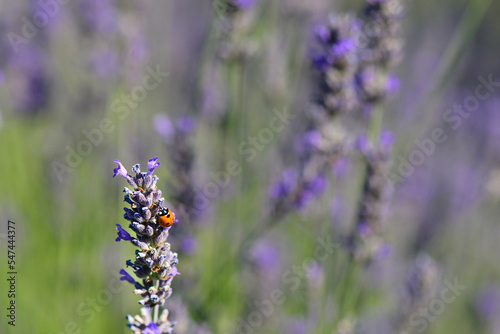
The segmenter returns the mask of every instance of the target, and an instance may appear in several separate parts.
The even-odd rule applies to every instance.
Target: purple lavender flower
[[[294,188],[296,187],[298,174],[295,168],[290,168],[282,171],[282,178],[278,181],[270,186],[269,191],[271,198],[277,200],[285,197],[289,195]]]
[[[294,204],[295,208],[299,210],[306,208],[309,203],[315,198],[322,194],[326,187],[326,180],[323,173],[319,173],[319,174],[315,176],[310,180],[308,180],[303,183],[302,190],[300,194],[296,200]]]
[[[176,182],[171,184],[170,199],[178,212],[184,220],[190,219],[193,223],[202,217],[202,213],[205,208],[201,208],[195,204],[195,197],[196,193],[195,189],[199,188],[193,181],[192,173],[194,161],[194,151],[190,136],[196,127],[196,122],[192,117],[188,116],[181,117],[176,121],[172,121],[164,114],[157,114],[154,118],[154,127],[157,132],[165,141],[170,156],[169,163]]]
[[[160,163],[155,161],[159,158],[157,157],[153,158],[148,161],[148,171],[147,175],[151,175],[154,172],[155,168],[159,167]]]
[[[122,240],[129,241],[130,241],[133,239],[128,232],[123,229],[120,224],[116,224],[118,232],[118,236],[115,241],[118,242]]]
[[[82,24],[86,30],[101,35],[106,35],[116,30],[116,10],[114,7],[114,0],[86,0],[79,2],[79,10],[80,14],[79,17],[83,19]]]
[[[154,123],[154,128],[156,131],[160,136],[160,137],[166,141],[170,141],[173,137],[175,133],[175,131],[170,120],[166,115],[162,114],[158,114],[154,116],[153,125]]]
[[[355,77],[356,90],[358,95],[365,103],[365,107],[371,108],[372,104],[381,102],[396,91],[400,85],[395,75],[389,73],[390,68],[396,64],[400,59],[402,47],[401,34],[401,19],[402,6],[400,0],[367,0],[365,8],[365,28],[361,30],[358,58],[359,64]]]
[[[278,267],[280,263],[280,255],[276,248],[274,242],[265,240],[256,244],[252,249],[251,256],[253,260],[263,272],[267,272]]]
[[[197,242],[195,238],[189,236],[184,238],[181,241],[180,246],[183,252],[184,253],[189,254],[193,254],[196,252],[197,248]]]
[[[357,218],[357,223],[350,237],[349,246],[353,256],[358,260],[369,262],[374,259],[380,259],[381,254],[387,253],[388,249],[388,245],[384,243],[381,237],[385,224],[385,207],[389,191],[389,185],[386,177],[388,172],[389,164],[389,154],[392,142],[392,135],[385,131],[380,137],[378,147],[373,147],[369,142],[365,136],[358,137],[357,144],[358,149],[362,154],[366,164],[365,171],[365,178],[363,184],[363,188]]]
[[[313,65],[318,72],[319,76],[316,95],[314,100],[318,103],[329,116],[333,116],[339,113],[344,113],[350,111],[355,105],[355,98],[353,81],[356,68],[356,47],[355,38],[359,28],[359,23],[351,17],[331,16],[327,24],[318,26],[315,29],[316,38],[319,44],[317,49],[313,49],[311,53],[311,61]]]
[[[141,316],[137,315],[134,317],[127,315],[128,325],[132,330],[136,334],[172,334],[175,323],[171,323],[168,319],[168,310],[164,309],[162,313],[156,322],[152,320],[151,314],[151,310],[147,308],[141,308]]]
[[[426,253],[418,254],[410,268],[400,299],[397,312],[394,316],[393,323],[393,333],[400,333],[405,332],[412,327],[413,315],[417,313],[423,306],[427,307],[436,293],[439,281],[441,269],[439,265]]]
[[[256,0],[234,0],[234,4],[241,10],[247,10],[254,6],[256,2]]]
[[[118,175],[122,176],[122,177],[127,179],[131,177],[128,174],[128,172],[121,162],[118,160],[114,160],[114,162],[118,164],[118,167],[113,170],[114,173],[113,176],[114,177]]]
[[[192,117],[188,116],[182,116],[177,122],[177,127],[178,131],[185,134],[190,133],[194,130],[196,126],[196,122],[195,121]]]
[[[474,306],[475,311],[483,320],[488,321],[493,320],[500,312],[500,289],[496,286],[492,285],[484,288],[478,293],[475,299]]]
[[[37,43],[33,42],[28,45],[22,46],[21,52],[17,54],[7,55],[9,66],[6,70],[6,76],[14,76],[16,84],[16,88],[13,92],[13,99],[14,107],[19,111],[26,114],[34,114],[46,109],[50,105],[52,88],[50,75],[46,67],[45,56]],[[42,38],[44,34],[40,33],[38,37]]]
[[[157,326],[154,322],[150,322],[146,328],[142,333],[145,334],[161,334]]]
[[[122,277],[120,277],[121,282],[122,281],[126,281],[134,285],[138,284],[131,275],[127,273],[124,269],[121,269],[120,271],[120,275],[121,273]]]
[[[125,208],[124,218],[130,221],[129,228],[136,233],[136,238],[132,238],[130,234],[117,223],[118,237],[116,241],[126,240],[137,247],[135,261],[127,260],[127,266],[131,267],[137,277],[143,281],[141,285],[124,270],[119,271],[122,275],[121,279],[129,282],[135,285],[136,289],[135,293],[141,295],[142,299],[138,302],[143,306],[143,319],[149,315],[150,310],[155,309],[154,326],[150,324],[151,320],[144,322],[139,322],[129,316],[129,326],[137,333],[171,333],[173,325],[166,318],[167,313],[163,313],[161,319],[156,318],[158,311],[172,292],[170,285],[172,278],[179,274],[176,266],[178,262],[176,253],[170,251],[170,245],[167,241],[170,227],[161,226],[158,219],[167,212],[172,215],[172,219],[177,222],[174,213],[163,207],[164,200],[161,196],[161,191],[157,189],[156,184],[158,179],[156,175],[151,175],[160,164],[157,157],[149,159],[147,172],[141,173],[138,163],[131,168],[136,173],[135,177],[130,176],[124,166],[117,159],[118,168],[114,169],[114,176],[119,175],[125,178],[134,190],[126,189],[125,202],[132,203],[130,208]]]

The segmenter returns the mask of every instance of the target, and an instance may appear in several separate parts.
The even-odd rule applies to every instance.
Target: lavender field
[[[387,334],[500,333],[500,33],[498,1],[322,0],[174,0],[168,1],[96,0],[0,0],[0,174],[5,182],[0,197],[0,333],[75,334],[83,333],[188,334]]]

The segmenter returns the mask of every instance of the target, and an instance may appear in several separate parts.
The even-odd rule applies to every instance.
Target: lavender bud
[[[147,250],[149,248],[148,244],[147,244],[144,242],[142,242],[137,239],[133,239],[131,242],[137,247],[143,250]]]
[[[149,220],[151,217],[151,212],[148,207],[143,207],[142,210],[142,216],[143,216],[145,220]]]
[[[144,178],[144,189],[149,189],[152,183],[152,176],[150,175],[146,175]]]
[[[137,289],[133,291],[134,294],[141,295],[147,293],[147,290],[145,289]]]
[[[143,234],[147,235],[148,236],[152,236],[154,233],[154,229],[149,225],[147,226],[146,227]]]
[[[137,200],[135,201],[142,205],[144,206],[148,206],[148,202],[145,196],[143,195],[145,194],[140,193],[137,196]]]
[[[139,222],[142,223],[146,220],[137,212],[134,212],[133,218]]]
[[[139,223],[135,221],[133,221],[129,226],[133,231],[139,234],[142,234],[145,228],[145,225]]]
[[[132,220],[134,216],[134,212],[131,210],[127,208],[124,208],[125,214],[124,213],[124,218],[128,220]]]
[[[151,268],[154,266],[154,261],[150,259],[145,259],[145,262],[148,267]]]
[[[165,242],[168,237],[169,234],[168,229],[164,229],[159,235],[154,238],[154,243],[158,245],[163,243],[164,242]]]
[[[134,204],[132,200],[131,201],[130,196],[128,193],[126,196],[125,194],[124,201],[132,205],[133,204]]]
[[[142,173],[138,173],[135,178],[136,182],[139,187],[143,188],[143,184],[144,180],[143,175]]]
[[[158,206],[154,206],[151,210],[151,216],[154,217],[158,214],[160,210],[160,207]],[[152,219],[155,219],[156,222],[156,219],[154,218]]]
[[[162,193],[161,190],[157,190],[153,192],[153,197],[152,199],[153,203],[159,202],[158,201],[161,197]]]
[[[160,179],[155,175],[153,175],[152,180],[152,184],[151,182],[150,188],[152,188],[156,187],[157,181]]]
[[[140,166],[139,164],[135,164],[132,168],[132,171],[137,174],[140,174]]]
[[[163,268],[157,272],[158,278],[163,279],[161,278],[165,278],[168,274],[168,270],[167,268]]]

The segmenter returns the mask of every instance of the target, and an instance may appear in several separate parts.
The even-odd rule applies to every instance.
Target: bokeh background
[[[237,327],[275,289],[285,290],[285,298],[253,333],[392,333],[388,320],[397,315],[401,293],[416,257],[432,263],[440,292],[446,281],[457,280],[467,288],[424,326],[411,326],[407,333],[500,333],[500,226],[498,222],[500,193],[500,86],[492,86],[491,94],[454,129],[442,119],[449,109],[474,95],[481,78],[500,81],[500,27],[498,23],[499,1],[407,1],[403,20],[405,52],[396,70],[400,80],[400,92],[384,105],[382,128],[394,134],[393,171],[418,148],[414,141],[427,139],[435,128],[444,128],[448,138],[394,189],[390,201],[386,237],[393,250],[383,262],[362,271],[350,287],[337,287],[344,268],[337,255],[308,269],[298,288],[291,291],[281,275],[311,258],[319,237],[329,231],[335,241],[352,223],[359,186],[360,166],[351,161],[328,185],[325,193],[305,210],[291,214],[271,228],[257,228],[266,220],[269,185],[279,178],[280,171],[295,162],[294,137],[304,127],[313,81],[308,51],[313,27],[334,11],[360,13],[363,1],[259,1],[246,12],[234,41],[247,55],[243,61],[225,61],[222,57],[225,19],[211,1],[90,0],[0,2],[0,174],[4,185],[0,195],[1,238],[0,333],[129,333],[124,315],[138,313],[139,305],[130,285],[118,281],[118,272],[133,255],[132,245],[115,242],[115,223],[124,224],[122,206],[123,179],[112,179],[115,158],[128,167],[159,156],[158,185],[182,221],[171,229],[170,241],[179,254],[179,275],[173,281],[173,296],[166,302],[179,333],[246,333]],[[184,209],[170,194],[182,172],[176,149],[187,143],[193,147],[190,178],[199,190],[211,180],[211,175],[226,170],[228,160],[238,161],[243,169],[214,198],[210,198],[198,216],[182,218]],[[287,110],[296,117],[248,162],[238,150],[239,144],[269,125],[274,110]],[[17,312],[16,327],[7,326],[7,219],[16,222]],[[342,290],[354,288],[366,297],[352,308],[345,319],[337,319],[336,304],[343,296]],[[85,149],[86,132],[96,133],[104,121],[107,131],[94,138],[96,143]],[[153,89],[140,90],[151,71],[161,72]],[[78,148],[88,152],[67,162],[67,155]],[[251,243],[241,242],[252,232],[257,234]],[[125,101],[132,93],[139,99]]]

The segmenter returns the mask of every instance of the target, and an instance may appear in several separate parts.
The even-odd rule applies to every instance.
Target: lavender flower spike
[[[138,279],[136,280],[124,270],[119,271],[123,275],[120,279],[129,282],[135,286],[135,293],[142,297],[138,304],[143,305],[142,316],[127,317],[129,327],[137,334],[155,333],[159,334],[172,333],[174,324],[167,320],[168,312],[165,308],[159,318],[158,312],[172,292],[171,283],[173,277],[179,274],[176,266],[178,262],[176,253],[172,252],[167,240],[171,223],[176,222],[174,213],[163,207],[163,199],[156,185],[157,177],[152,175],[154,171],[160,164],[157,157],[148,160],[148,171],[140,173],[140,167],[137,163],[132,169],[136,175],[132,177],[118,160],[114,161],[120,166],[114,170],[114,176],[119,175],[123,177],[133,186],[133,190],[126,188],[125,202],[129,203],[131,208],[125,208],[124,218],[130,222],[129,228],[135,232],[136,236],[132,236],[117,223],[118,236],[115,241],[128,241],[138,248],[135,253],[135,261],[128,260],[126,264],[131,267]],[[165,216],[167,212],[171,220],[169,225],[165,223]],[[153,319],[150,313],[153,312]]]

